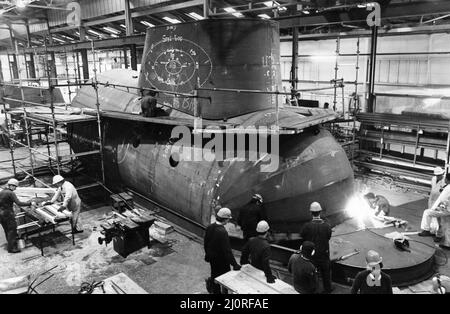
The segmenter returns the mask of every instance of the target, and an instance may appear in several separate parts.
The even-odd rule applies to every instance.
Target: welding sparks
[[[346,207],[346,212],[351,218],[355,219],[360,229],[364,229],[368,227],[386,227],[380,220],[376,218],[374,210],[370,206],[365,198],[359,194],[355,194],[349,201]]]

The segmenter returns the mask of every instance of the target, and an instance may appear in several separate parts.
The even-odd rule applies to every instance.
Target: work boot
[[[429,232],[431,231],[423,230],[419,233],[418,232],[418,236],[423,237],[434,236]]]
[[[439,243],[437,242],[441,242],[442,238],[443,237],[435,237],[437,236],[433,237],[434,242]]]
[[[73,232],[73,234],[83,233],[85,231],[83,230],[74,229]]]
[[[15,253],[19,253],[22,251],[17,248],[15,248],[11,250],[8,250],[8,252],[13,254]]]

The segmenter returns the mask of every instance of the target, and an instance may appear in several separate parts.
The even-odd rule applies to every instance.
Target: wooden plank
[[[147,294],[149,293],[142,288],[125,274],[120,272],[119,274],[115,275],[104,280],[104,284],[105,294]],[[94,290],[93,294],[103,294],[102,288],[98,288]],[[112,288],[116,285],[116,289]]]
[[[233,293],[240,294],[299,294],[293,287],[279,279],[275,279],[275,283],[271,284],[267,284],[265,275],[263,271],[259,270],[248,264],[242,266],[241,271],[231,271],[216,278],[215,281]]]

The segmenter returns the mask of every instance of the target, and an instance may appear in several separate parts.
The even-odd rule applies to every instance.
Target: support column
[[[80,41],[84,41],[86,40],[85,35],[86,37],[86,28],[82,26],[79,27],[79,32],[80,36],[78,37],[80,37]]]
[[[210,1],[208,0],[204,0],[203,9],[204,13],[203,14],[206,19],[209,18],[210,6]]]
[[[127,36],[129,36],[133,35],[134,31],[134,28],[131,13],[130,0],[124,0],[125,2],[125,18],[126,32]]]
[[[55,53],[53,52],[49,52],[46,57],[47,59],[47,66],[49,67],[49,71],[48,72],[50,76],[51,81],[50,81],[52,85],[57,85],[58,83],[57,79],[57,75],[55,59]]]
[[[377,50],[378,29],[377,25],[372,27],[371,42],[371,47],[369,65],[369,70],[368,103],[368,112],[370,113],[374,112],[375,108],[375,101],[376,101],[374,93],[375,83],[376,64]]]
[[[26,29],[27,45],[28,48],[31,48],[31,36],[30,31],[28,18],[25,22]]]
[[[291,75],[291,85],[293,90],[297,90],[298,84],[298,27],[294,27],[293,30],[292,52],[292,56]]]
[[[124,57],[124,64],[126,69],[127,69],[129,65],[128,62],[127,49],[125,48],[123,49]]]
[[[85,80],[89,79],[89,67],[88,62],[87,49],[84,49],[80,51],[81,55],[82,63],[83,77]]]
[[[48,41],[49,45],[53,45],[53,40],[52,35],[50,31],[50,27],[48,18],[47,16],[46,23],[47,29]]]
[[[130,46],[131,64],[131,68],[136,71],[137,69],[137,53],[136,46],[137,45],[133,44],[131,45]]]
[[[15,54],[8,54],[8,61],[10,72],[10,74],[11,80],[15,79],[19,79],[19,74],[18,67],[17,58]],[[8,25],[10,35],[11,45],[12,50],[15,50],[16,45],[16,41],[11,25]]]
[[[27,53],[29,54],[25,54],[25,58],[27,70],[27,77],[30,78],[36,78],[35,64],[34,59],[34,54],[32,53]]]

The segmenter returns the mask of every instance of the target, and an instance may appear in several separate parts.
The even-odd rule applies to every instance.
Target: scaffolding
[[[42,79],[39,75],[39,66],[37,66],[36,78],[23,79],[20,63],[16,62],[18,72],[17,79],[10,82],[0,82],[3,89],[2,102],[5,120],[5,125],[14,176],[18,175],[18,170],[27,175],[33,177],[34,181],[48,187],[46,183],[38,179],[35,174],[37,156],[43,156],[46,160],[45,165],[55,174],[60,174],[66,161],[82,156],[99,155],[101,167],[101,179],[103,186],[105,182],[102,133],[100,114],[100,105],[98,99],[98,85],[94,42],[92,42],[92,52],[94,60],[94,77],[90,83],[80,81],[75,69],[74,81],[70,80],[67,54],[64,50],[66,84],[59,84],[57,77],[52,78],[52,63],[56,62],[52,55],[50,63],[47,45],[44,54],[44,70],[46,74],[47,86],[42,86]],[[55,104],[55,89],[59,87],[67,87],[69,91],[69,99],[72,100],[72,89],[80,86],[92,86],[96,94],[96,116],[82,114],[68,115],[67,104],[64,102],[64,110]],[[61,153],[59,145],[64,141],[63,136],[64,128],[69,125],[89,121],[97,122],[97,133],[98,139],[91,142],[99,148],[88,151],[75,153],[71,150],[65,155]],[[32,136],[32,126],[45,127],[47,153],[33,147]],[[25,144],[15,138],[13,130],[14,124],[12,118],[14,114],[19,114],[26,139]],[[28,149],[29,166],[22,165],[15,156],[15,150],[19,147],[24,147]],[[38,89],[41,97],[41,103],[31,101],[26,99],[24,89]],[[20,98],[5,97],[7,87],[20,89]],[[14,60],[19,60],[19,49],[15,41]],[[25,81],[37,82],[38,86],[23,85]],[[45,102],[43,93],[47,89],[49,96],[49,102]],[[14,103],[20,103],[20,108],[12,108]],[[35,53],[33,57],[35,61],[39,56]],[[55,146],[53,154],[50,146]]]

